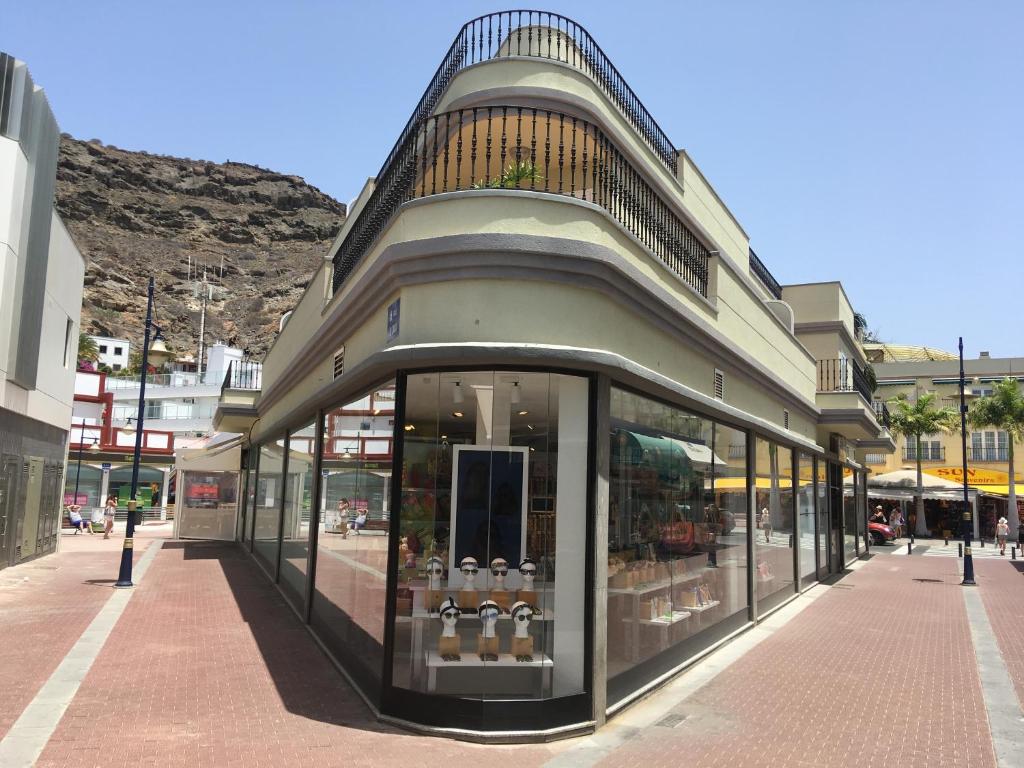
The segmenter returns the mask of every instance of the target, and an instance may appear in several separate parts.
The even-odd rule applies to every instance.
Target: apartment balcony
[[[945,461],[946,457],[945,446],[921,446],[920,456],[921,462],[940,462]],[[905,446],[902,452],[904,461],[913,462],[917,462],[918,454],[914,448]]]
[[[251,361],[240,361],[231,363],[221,382],[220,396],[212,417],[214,430],[227,432],[243,432],[249,429],[257,418],[255,404],[260,394],[262,386],[262,363]]]
[[[708,297],[710,251],[663,197],[599,126],[573,115],[549,109],[501,105],[451,111],[423,117],[404,133],[405,137],[377,179],[375,189],[360,211],[335,256],[334,285],[336,292],[362,260],[405,203],[412,200],[450,193],[495,190],[517,190],[535,198],[544,195],[566,196],[592,204],[607,213],[659,261],[702,296]]]
[[[817,387],[816,402],[821,411],[820,424],[856,443],[858,447],[870,449],[874,452],[892,453],[895,449],[895,444],[879,418],[879,412],[885,418],[884,404],[880,410],[873,400],[871,390],[863,371],[855,361],[847,358],[817,360]]]
[[[749,264],[751,274],[755,276],[773,298],[777,300],[782,300],[782,288],[763,262],[757,256],[753,250],[749,248]]]
[[[1005,463],[1009,461],[1009,455],[1007,447],[980,447],[968,446],[968,460],[976,462],[1000,462]]]

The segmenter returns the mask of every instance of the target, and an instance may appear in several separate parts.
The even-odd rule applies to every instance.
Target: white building
[[[0,52],[0,568],[55,550],[60,528],[61,498],[72,408],[85,263],[53,206],[60,131],[43,91],[34,85],[25,63]]]
[[[97,364],[109,367],[113,372],[117,372],[127,367],[129,361],[130,347],[130,341],[123,339],[93,335],[91,337],[97,346],[98,355]]]

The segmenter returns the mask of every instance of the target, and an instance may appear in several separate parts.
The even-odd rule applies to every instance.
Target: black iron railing
[[[764,264],[752,249],[748,249],[749,255],[750,270],[774,298],[780,300],[782,299],[782,288]]]
[[[939,446],[922,444],[920,452],[920,457],[922,461],[945,461],[945,447],[940,445]],[[918,454],[915,445],[908,445],[903,448],[903,459],[906,461],[916,461]]]
[[[817,360],[817,392],[832,392],[855,391],[861,395],[867,403],[872,403],[872,392],[864,373],[854,361],[847,358]]]
[[[732,459],[745,458],[746,456],[746,444],[739,444],[737,445],[728,445],[728,458]]]
[[[887,429],[891,426],[891,416],[889,411],[885,402],[881,400],[873,400],[872,406],[876,416],[876,420],[884,427]]]
[[[608,58],[586,30],[574,21],[558,14],[533,10],[512,10],[488,14],[469,21],[460,29],[377,176],[383,175],[398,154],[405,141],[422,119],[431,114],[448,85],[457,73],[467,66],[499,57],[524,56],[560,61],[583,71],[598,83],[659,157],[676,174],[678,156],[672,143]]]
[[[709,251],[598,127],[582,119],[550,110],[515,106],[489,106],[452,111],[424,118],[405,141],[377,185],[335,257],[335,287],[342,283],[406,200],[462,190],[506,189],[544,192],[570,196],[596,204],[609,213],[671,269],[706,297]]]
[[[231,361],[222,384],[222,392],[227,389],[244,390],[260,390],[262,383],[262,363],[248,360]]]
[[[973,461],[1006,462],[1009,460],[1008,449],[1005,447],[976,447],[972,446],[968,448],[968,458]]]

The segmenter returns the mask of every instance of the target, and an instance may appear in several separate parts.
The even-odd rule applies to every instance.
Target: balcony
[[[929,446],[921,445],[920,457],[922,462],[945,461],[946,455],[944,446]],[[903,461],[917,461],[918,454],[914,448],[906,445],[903,449]]]
[[[817,361],[817,392],[857,392],[863,398],[866,403],[872,403],[872,392],[865,375],[855,361],[847,358],[827,359]]]
[[[881,400],[872,400],[872,407],[875,413],[877,421],[887,430],[891,424],[891,416],[889,411],[885,402]]]
[[[968,458],[970,461],[983,462],[1008,462],[1009,456],[1007,447],[982,447],[968,446]]]
[[[776,300],[782,300],[782,288],[764,264],[757,256],[753,250],[749,248],[749,259],[750,271]]]
[[[516,106],[489,106],[448,112],[423,118],[410,132],[391,165],[387,167],[335,256],[335,290],[343,283],[406,201],[448,192],[496,189],[546,193],[572,197],[598,205],[632,234],[664,264],[703,296],[707,296],[709,251],[598,127],[577,117],[545,109]]]

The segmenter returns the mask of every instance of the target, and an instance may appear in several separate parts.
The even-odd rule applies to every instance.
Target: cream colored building
[[[876,398],[885,402],[902,394],[912,401],[923,393],[936,393],[936,406],[960,410],[958,355],[924,348],[893,345],[866,345],[870,356],[880,361],[873,364],[878,381]],[[982,495],[979,510],[979,532],[987,539],[993,538],[997,518],[1006,515],[1009,478],[1009,439],[1007,433],[991,427],[977,428],[968,425],[967,450],[968,484]],[[937,434],[922,437],[920,455],[923,473],[959,483],[963,481],[964,454],[961,434],[959,430],[951,434]],[[1008,377],[1024,383],[1024,358],[993,358],[983,351],[978,358],[964,360],[967,405],[978,397],[991,394],[993,385]],[[917,446],[899,437],[894,453],[872,452],[864,457],[873,473],[882,473],[898,469],[916,467]],[[1024,446],[1018,440],[1013,447],[1016,459],[1015,477],[1019,510],[1024,499],[1024,475],[1022,469]],[[928,514],[929,527],[937,528],[944,511],[937,504]]]
[[[745,627],[867,550],[865,453],[894,449],[873,408],[850,302],[839,282],[781,287],[751,250],[748,234],[685,150],[676,148],[584,28],[555,14],[515,11],[486,16],[465,24],[378,174],[364,184],[342,229],[264,361],[259,397],[226,387],[216,424],[246,435],[244,493],[238,535],[381,717],[414,727],[482,738],[545,739],[593,729],[721,638]],[[501,610],[520,600],[533,609],[525,631],[504,612],[492,624],[488,596]],[[438,612],[442,598],[458,603],[462,617],[445,621]],[[353,526],[352,535],[336,534],[323,521],[340,518]]]

